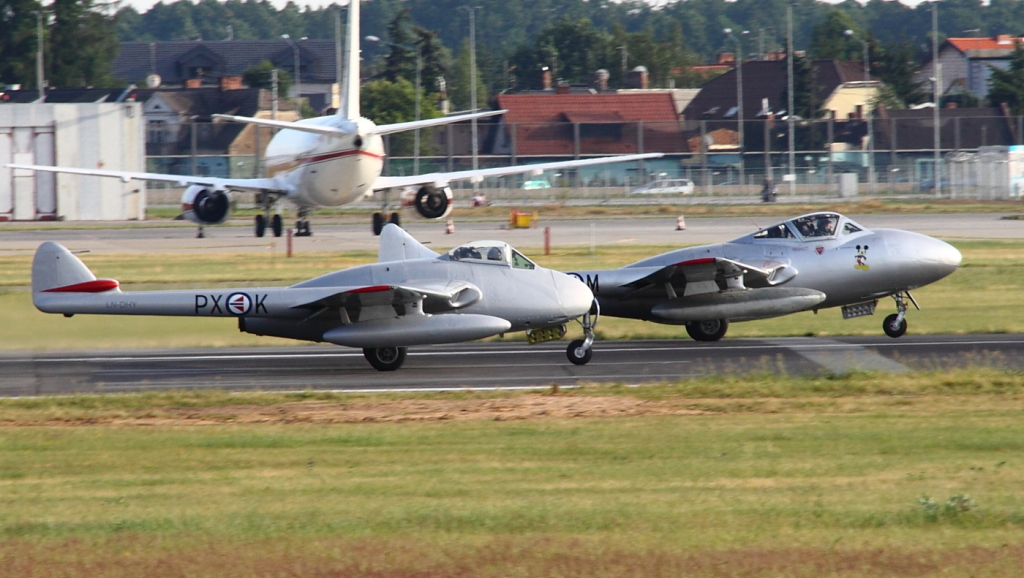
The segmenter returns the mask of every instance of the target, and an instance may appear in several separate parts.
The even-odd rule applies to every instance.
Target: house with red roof
[[[553,92],[498,95],[497,107],[508,111],[501,118],[493,142],[492,153],[532,157],[554,156],[565,157],[623,154],[646,152],[684,153],[689,152],[672,94],[667,92],[573,93],[564,90]]]
[[[998,35],[994,37],[978,38],[948,38],[940,47],[938,61],[941,65],[942,81],[942,94],[968,91],[981,98],[986,97],[989,91],[989,83],[993,68],[1005,70],[1009,67],[1011,54],[1018,43],[1024,42],[1024,38],[1017,38],[1010,35]],[[920,70],[915,77],[916,81],[921,82],[930,90],[931,80],[935,75],[935,64],[930,59]]]

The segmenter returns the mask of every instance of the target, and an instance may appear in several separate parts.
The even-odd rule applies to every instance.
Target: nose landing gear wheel
[[[885,334],[892,338],[898,338],[905,334],[908,327],[906,319],[900,319],[900,314],[891,314],[883,320],[883,330]]]
[[[407,352],[407,348],[403,347],[388,347],[384,348],[363,348],[364,355],[368,362],[376,369],[380,371],[394,371],[400,368],[406,358]]]
[[[694,340],[708,342],[713,342],[718,341],[723,338],[727,331],[729,324],[727,319],[709,320],[687,323],[686,328],[687,332]]]
[[[260,238],[264,237],[266,229],[267,224],[266,220],[264,216],[260,214],[255,216],[255,236]]]
[[[271,224],[271,229],[273,233],[274,237],[281,237],[283,230],[283,225],[281,216],[278,214],[272,215]]]
[[[388,223],[394,224],[397,226],[401,226],[401,221],[399,212],[394,212],[389,215],[387,219]]]
[[[593,353],[593,348],[588,348],[584,349],[585,340],[579,339],[571,342],[568,346],[566,352],[569,361],[576,365],[585,365],[591,360]]]
[[[374,213],[372,216],[372,229],[374,237],[380,235],[385,223],[384,217],[382,213]]]

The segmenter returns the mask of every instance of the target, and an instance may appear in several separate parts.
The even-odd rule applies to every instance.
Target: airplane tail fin
[[[341,104],[337,113],[341,117],[352,120],[358,119],[361,115],[360,106],[360,0],[349,0],[344,52]]]
[[[67,293],[99,293],[118,289],[119,285],[117,281],[109,279],[97,279],[84,263],[62,245],[54,242],[45,242],[37,249],[32,266],[32,283],[33,301],[37,308],[50,312],[56,312],[52,306],[56,294]]]
[[[377,262],[389,262],[438,257],[438,253],[434,252],[419,242],[400,227],[389,223],[383,229],[380,236],[379,257]]]

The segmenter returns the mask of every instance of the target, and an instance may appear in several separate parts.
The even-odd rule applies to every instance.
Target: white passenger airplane
[[[282,197],[296,205],[298,210],[297,236],[310,235],[308,216],[316,207],[338,207],[352,203],[371,192],[418,186],[415,203],[418,214],[430,219],[444,218],[451,212],[453,196],[449,182],[463,180],[479,182],[488,177],[529,173],[539,176],[543,171],[660,157],[660,153],[630,155],[528,165],[397,177],[381,177],[385,154],[382,135],[503,114],[504,110],[481,112],[378,126],[372,121],[360,116],[359,33],[360,0],[351,0],[348,14],[342,104],[335,115],[290,122],[224,115],[213,115],[219,119],[282,129],[273,138],[266,148],[267,178],[238,179],[34,165],[9,164],[10,168],[94,176],[169,182],[187,187],[182,197],[182,216],[200,226],[223,223],[230,215],[232,192],[253,192],[263,212],[255,218],[255,235],[262,238],[269,223],[274,236],[281,236],[282,220],[277,208]],[[373,215],[373,234],[379,234],[386,220],[382,212]],[[393,212],[388,220],[398,224],[398,214]]]

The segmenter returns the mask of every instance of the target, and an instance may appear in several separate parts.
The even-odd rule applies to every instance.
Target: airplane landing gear
[[[718,341],[723,338],[728,329],[729,323],[727,319],[721,319],[719,320],[709,320],[687,323],[686,328],[687,332],[694,340],[708,342],[713,342]]]
[[[257,201],[263,212],[262,214],[257,214],[255,218],[255,236],[261,238],[265,235],[268,224],[274,237],[280,237],[283,231],[282,216],[278,213],[270,214],[276,203],[272,200],[270,196],[264,194],[258,197]]]
[[[591,310],[584,314],[581,324],[583,328],[585,339],[572,341],[568,346],[566,352],[568,360],[576,365],[585,365],[591,360],[593,353],[592,347],[595,337],[594,329],[596,326],[600,316],[600,309],[597,301],[595,300]]]
[[[407,352],[407,348],[403,347],[387,347],[383,348],[363,348],[364,355],[371,366],[380,371],[394,371],[400,368],[406,358]]]
[[[397,212],[390,213],[387,217],[382,213],[378,212],[373,214],[372,219],[372,227],[374,236],[379,236],[385,224],[389,223],[401,226],[400,214]]]
[[[905,316],[908,306],[901,293],[897,293],[893,295],[896,304],[898,313],[887,316],[883,322],[883,330],[885,334],[892,338],[898,338],[905,334],[908,326]],[[908,290],[907,295],[917,308],[920,309]]]
[[[307,218],[309,213],[309,209],[300,208],[298,214],[298,219],[296,225],[294,236],[299,237],[306,237],[312,235],[310,228],[309,220]]]

